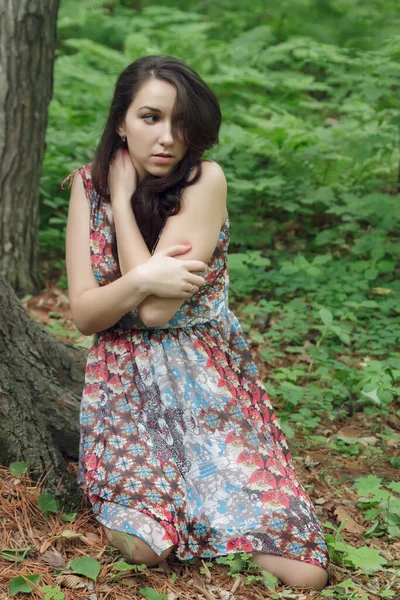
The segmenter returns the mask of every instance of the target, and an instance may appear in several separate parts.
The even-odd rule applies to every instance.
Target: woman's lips
[[[165,164],[169,163],[173,161],[173,157],[171,156],[165,156],[153,155],[154,160],[159,163],[165,163]]]

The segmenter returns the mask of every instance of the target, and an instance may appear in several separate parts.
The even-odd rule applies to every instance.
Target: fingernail
[[[190,247],[191,245],[191,243],[187,243],[183,244],[185,247]]]

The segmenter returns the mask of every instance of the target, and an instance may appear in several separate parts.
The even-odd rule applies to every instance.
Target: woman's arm
[[[99,286],[92,269],[89,237],[90,213],[90,199],[84,187],[81,175],[78,171],[73,180],[68,215],[66,237],[66,262],[68,282],[68,292],[73,320],[77,328],[86,336],[107,329],[115,324],[124,315],[138,306],[149,295],[158,294],[166,299],[180,297],[182,302],[191,295],[187,291],[191,284],[200,286],[205,284],[205,279],[195,273],[203,270],[207,267],[203,262],[194,260],[186,261],[176,260],[175,256],[187,251],[183,245],[170,246],[143,263],[129,270],[116,280],[103,286]]]
[[[162,251],[170,245],[188,242],[192,244],[191,250],[179,258],[183,260],[199,260],[208,263],[217,244],[222,222],[226,213],[227,182],[222,168],[216,162],[203,162],[202,167],[202,175],[196,183],[185,189],[182,195],[181,209],[178,214],[168,218],[155,250],[154,255]],[[172,298],[160,298],[150,294],[138,307],[139,313],[143,322],[148,326],[157,327],[169,321],[179,309],[185,300]]]
[[[90,335],[96,332],[104,330],[115,324],[123,315],[137,307],[153,290],[142,271],[136,268],[110,284],[100,287],[93,274],[90,253],[89,232],[90,214],[89,205],[81,175],[78,171],[73,181],[69,206],[66,235],[66,263],[68,282],[68,292],[73,321],[80,332],[85,335]]]
[[[128,271],[145,263],[151,256],[138,225],[130,204],[120,204],[113,206],[113,215],[117,239],[118,257],[121,274],[125,275]]]
[[[118,260],[120,269],[122,276],[132,269],[139,266],[148,261],[151,255],[144,240],[131,207],[131,197],[137,187],[137,173],[127,150],[123,150],[119,149],[109,168],[108,184],[111,198],[111,205],[116,234],[118,245]]]

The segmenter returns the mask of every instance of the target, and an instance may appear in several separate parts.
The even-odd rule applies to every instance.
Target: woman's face
[[[151,78],[144,83],[129,107],[124,122],[118,130],[119,136],[126,136],[129,153],[138,175],[139,180],[149,173],[154,176],[166,176],[184,156],[187,149],[185,144],[177,141],[172,137],[171,126],[172,113],[176,96],[176,90],[174,86],[163,80]],[[161,153],[169,154],[173,157],[167,161],[158,160],[156,155]]]

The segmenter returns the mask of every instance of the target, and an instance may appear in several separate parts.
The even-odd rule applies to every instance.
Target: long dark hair
[[[117,132],[122,123],[129,107],[143,83],[152,78],[163,80],[173,85],[176,90],[176,98],[172,115],[172,134],[174,138],[185,143],[187,151],[181,161],[164,177],[158,177],[148,174],[139,182],[131,200],[132,207],[139,227],[150,252],[168,216],[178,213],[184,188],[196,182],[201,174],[201,157],[204,151],[214,146],[219,140],[218,136],[222,118],[219,103],[214,93],[193,69],[178,59],[171,56],[150,55],[142,57],[129,65],[120,75],[116,83],[108,118],[96,152],[92,167],[92,175],[94,190],[107,202],[111,201],[107,182],[110,162],[118,148],[125,146]],[[186,177],[193,167],[197,172],[194,178],[189,182]]]

